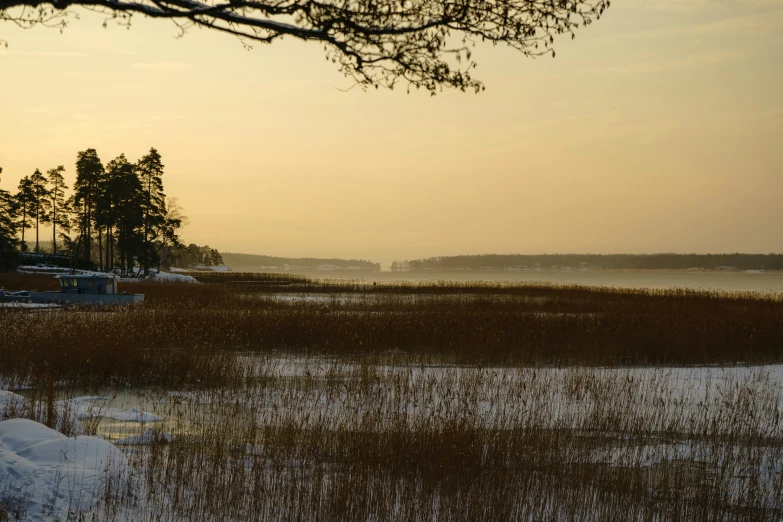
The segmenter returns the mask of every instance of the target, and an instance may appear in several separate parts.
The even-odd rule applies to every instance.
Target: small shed
[[[63,275],[57,276],[61,287],[60,293],[99,295],[117,295],[118,277],[114,275],[106,275]]]

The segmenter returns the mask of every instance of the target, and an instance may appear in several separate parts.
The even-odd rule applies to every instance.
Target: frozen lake
[[[673,508],[688,514],[699,508],[693,519],[731,520],[730,513],[751,514],[749,520],[780,520],[783,482],[783,368],[779,366],[612,368],[526,368],[366,364],[316,357],[239,354],[245,373],[241,385],[210,389],[120,388],[96,390],[100,395],[76,396],[89,390],[61,391],[56,406],[57,414],[99,437],[65,437],[30,421],[0,423],[0,484],[0,493],[28,500],[30,519],[46,519],[52,506],[61,519],[72,508],[98,520],[247,520],[292,519],[371,520],[416,519],[425,507],[435,513],[429,520],[475,520],[454,507],[462,498],[503,499],[504,505],[476,501],[481,514],[489,507],[502,513],[484,520],[665,520],[689,517],[664,516]],[[347,491],[360,514],[324,516],[342,490]],[[34,405],[40,393],[27,389],[18,395],[0,392],[0,402]],[[102,496],[107,486],[82,485],[82,477],[118,481],[112,488],[126,495]],[[59,451],[39,452],[44,434],[47,446]],[[2,481],[21,470],[23,480]],[[119,463],[105,466],[106,455],[113,456]],[[549,500],[528,505],[529,498]]]
[[[281,425],[294,418],[300,427],[313,423],[360,430],[367,411],[381,412],[384,419],[403,419],[413,427],[438,419],[470,418],[473,424],[484,429],[539,428],[585,429],[610,409],[626,431],[645,431],[693,433],[692,419],[735,434],[746,431],[778,435],[783,418],[783,366],[632,367],[622,368],[528,368],[439,365],[363,365],[332,358],[247,354],[238,356],[247,372],[244,386],[201,390],[170,390],[158,388],[105,388],[90,396],[88,390],[62,390],[58,395],[58,407],[67,415],[89,425],[103,438],[115,443],[144,433],[148,429],[180,435],[198,433],[204,426],[225,423],[240,412],[254,415],[263,425]],[[738,403],[752,404],[755,423],[724,423]],[[31,390],[18,392],[33,402],[41,395]]]
[[[783,293],[783,271],[752,272],[687,270],[577,270],[568,271],[504,271],[490,272],[468,271],[392,272],[358,273],[323,271],[308,272],[292,271],[286,273],[303,275],[318,278],[357,279],[382,282],[401,281],[437,281],[442,280],[550,283],[568,285],[605,286],[629,288],[680,288]]]

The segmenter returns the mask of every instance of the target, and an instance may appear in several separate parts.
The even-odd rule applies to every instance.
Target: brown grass
[[[234,376],[230,351],[287,351],[378,360],[393,356],[411,361],[506,365],[636,365],[770,363],[783,361],[783,298],[778,295],[733,294],[685,290],[652,291],[534,285],[450,284],[374,285],[328,282],[331,293],[311,292],[309,286],[300,288],[301,292],[283,294],[278,286],[237,283],[228,282],[202,285],[146,282],[122,284],[122,290],[146,294],[145,304],[129,308],[78,308],[42,313],[0,309],[0,378],[22,380],[31,378],[96,384],[119,381],[134,384],[202,383],[213,386]],[[50,280],[41,276],[2,275],[0,285],[46,288]],[[320,281],[298,283],[322,288]],[[234,282],[250,276],[233,274]]]
[[[778,363],[783,359],[783,301],[782,297],[675,290],[653,291],[535,285],[453,284],[371,284],[231,274],[200,285],[143,282],[122,284],[124,290],[146,294],[145,304],[128,308],[78,308],[32,313],[0,308],[0,380],[32,385],[30,417],[52,422],[54,397],[66,387],[124,388],[144,395],[173,390],[189,392],[162,407],[157,398],[146,405],[169,419],[157,428],[179,436],[173,443],[125,448],[134,468],[134,487],[110,494],[88,520],[181,520],[780,520],[783,516],[783,390],[779,374],[760,368],[696,370],[635,368],[650,365]],[[44,290],[53,281],[48,277],[1,274],[0,286]],[[0,520],[15,508],[0,504]]]
[[[684,384],[671,370],[598,372],[588,369],[547,370],[445,369],[309,363],[294,375],[276,370],[273,362],[249,361],[267,379],[252,386],[204,393],[191,399],[196,403],[208,398],[209,406],[199,406],[175,443],[130,450],[144,486],[135,501],[149,507],[136,513],[138,520],[196,519],[201,520],[477,520],[776,520],[783,516],[781,466],[783,462],[783,421],[779,415],[783,389],[764,369],[738,375],[716,371],[712,379],[694,376]]]

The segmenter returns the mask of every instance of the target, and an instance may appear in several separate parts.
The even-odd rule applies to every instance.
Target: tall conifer
[[[166,224],[166,197],[163,191],[162,177],[164,169],[161,156],[155,148],[151,148],[148,154],[141,158],[137,163],[137,172],[142,188],[143,238],[143,245],[142,260],[145,275],[148,274],[150,265],[156,262],[157,252],[154,244],[160,241],[164,233],[163,229]]]
[[[128,161],[123,153],[108,163],[106,167],[106,190],[110,206],[109,213],[109,229],[117,233],[116,244],[119,251],[119,264],[124,274],[133,263],[133,256],[138,257],[143,247],[142,229],[143,225],[143,189],[136,171],[136,166]]]
[[[57,255],[57,227],[60,226],[62,231],[68,231],[70,228],[70,222],[68,214],[67,201],[65,197],[65,190],[69,188],[65,184],[64,179],[62,174],[66,169],[61,165],[53,169],[50,169],[47,173],[50,186],[49,192],[51,217],[50,218],[53,228],[52,234],[53,242],[53,253]]]
[[[16,220],[17,206],[16,199],[8,192],[4,190],[0,190],[0,270],[10,269],[16,265],[18,258],[16,250],[17,246],[16,232],[17,224]],[[2,168],[0,168],[0,173],[2,173]]]
[[[47,187],[48,181],[45,175],[37,168],[34,173],[30,176],[31,187],[33,198],[31,210],[31,214],[35,217],[36,241],[35,252],[39,254],[39,230],[41,225],[50,222],[50,202],[49,197],[50,193]]]
[[[95,149],[86,149],[86,150],[78,152],[76,166],[77,177],[74,186],[74,203],[77,208],[73,209],[78,213],[79,218],[80,234],[84,250],[84,259],[89,262],[91,257],[92,228],[95,218],[95,207],[100,188],[99,184],[104,168]]]
[[[29,176],[26,176],[21,179],[18,187],[18,191],[15,197],[18,208],[18,227],[21,231],[21,242],[20,247],[23,252],[27,250],[27,244],[25,240],[25,230],[30,227],[29,221],[34,198],[32,187],[32,183]]]

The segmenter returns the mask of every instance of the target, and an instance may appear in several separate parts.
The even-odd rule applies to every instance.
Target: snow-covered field
[[[374,435],[391,438],[426,433],[481,433],[491,454],[493,437],[511,435],[523,444],[542,443],[539,434],[558,434],[558,455],[547,458],[564,468],[598,467],[625,473],[645,473],[666,484],[667,474],[713,481],[726,504],[740,506],[748,497],[772,511],[783,507],[783,366],[670,368],[521,368],[362,364],[330,359],[287,356],[270,357],[249,354],[240,356],[248,378],[244,387],[199,390],[119,389],[100,395],[70,397],[62,391],[55,404],[58,426],[72,434],[69,438],[31,420],[0,421],[0,506],[25,511],[32,520],[65,519],[69,512],[101,513],[103,495],[119,485],[133,490],[113,505],[114,514],[125,519],[189,519],[174,504],[185,499],[192,510],[207,473],[177,471],[168,477],[184,483],[160,485],[149,482],[160,473],[160,458],[175,458],[211,469],[215,443],[233,447],[223,473],[239,473],[235,466],[254,466],[263,454],[266,472],[254,475],[246,468],[242,480],[273,481],[269,470],[298,461],[302,472],[319,474],[296,479],[295,487],[332,488],[334,483],[316,478],[335,466],[306,456],[305,447],[274,450],[274,430],[291,431],[286,440],[304,444],[315,434],[354,433],[371,441]],[[44,406],[33,389],[19,393],[0,392],[0,419],[22,415],[44,421]],[[258,501],[251,487],[237,498]],[[170,450],[160,450],[160,443],[173,442]],[[374,482],[387,480],[373,474]],[[235,513],[225,518],[243,519]],[[86,430],[96,436],[78,435]]]
[[[0,308],[21,309],[37,310],[52,309],[56,309],[61,306],[53,303],[37,303],[15,302],[0,302]]]
[[[12,392],[0,389],[0,514],[4,508],[12,519],[37,520],[65,520],[99,508],[102,500],[126,489],[131,473],[127,458],[117,446],[101,437],[82,435],[86,431],[81,420],[97,418],[122,420],[127,423],[141,423],[163,419],[152,414],[134,409],[103,408],[94,404],[106,399],[98,396],[79,397],[55,402],[52,412],[55,418],[50,422],[57,430],[45,426],[47,414],[44,405]],[[121,442],[129,444],[149,444],[152,440],[149,435],[143,434]]]
[[[221,285],[144,285],[150,302],[128,310],[64,310],[32,314],[3,309],[0,333],[0,436],[0,518],[44,520],[551,520],[782,519],[783,510],[783,366],[617,366],[625,364],[756,361],[780,361],[775,351],[782,329],[779,299],[666,292],[650,294],[544,288],[529,291],[489,285],[394,285],[384,293],[366,285],[297,285],[281,288],[243,282]],[[195,281],[189,274],[155,274],[157,280]]]
[[[193,283],[197,283],[197,280],[192,276],[185,274],[168,272],[164,272],[155,272],[152,277],[153,280],[160,281],[172,282]]]
[[[187,275],[186,271],[175,269],[168,271],[159,271],[156,269],[151,269],[149,279],[155,281],[177,282],[196,283],[197,281],[193,276]],[[65,268],[43,268],[32,266],[19,266],[18,271],[22,273],[33,274],[50,274],[53,276],[63,274],[68,274],[72,270]],[[104,275],[106,273],[87,270],[77,270],[73,272],[82,275]],[[134,271],[135,277],[122,278],[123,281],[139,281],[139,269],[135,267]]]
[[[129,472],[127,458],[113,445],[97,437],[84,436],[68,437],[40,423],[26,419],[11,419],[0,422],[0,498],[12,517],[23,516],[30,520],[46,520],[61,519],[94,509],[102,498],[114,491],[122,491],[126,486]]]

